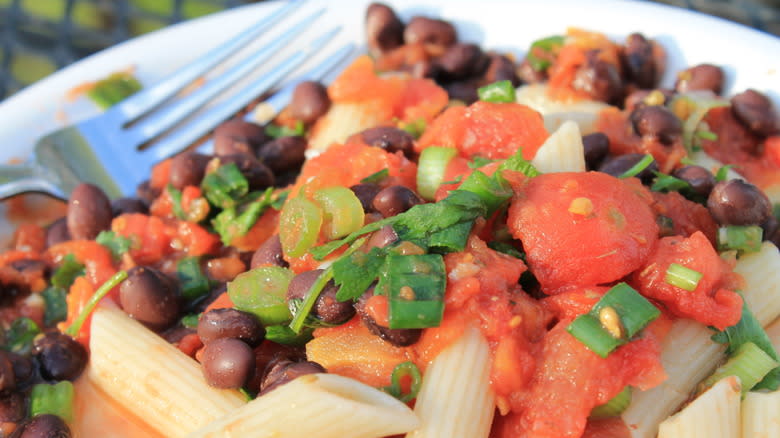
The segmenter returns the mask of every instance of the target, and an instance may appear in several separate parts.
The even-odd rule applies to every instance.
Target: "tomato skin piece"
[[[714,246],[716,243],[716,235],[718,226],[705,206],[688,200],[677,192],[662,193],[654,192],[652,194],[654,201],[652,208],[659,214],[668,217],[672,220],[674,234],[688,237],[697,231],[701,231]]]
[[[632,276],[632,283],[645,296],[661,302],[676,316],[694,319],[704,324],[713,326],[721,330],[738,322],[741,316],[742,298],[736,293],[727,289],[731,270],[727,263],[722,260],[703,233],[695,232],[689,237],[675,236],[662,238],[643,268]],[[677,263],[703,274],[694,291],[687,291],[667,283],[665,279],[667,269],[671,263]]]
[[[418,152],[425,148],[432,146],[454,147],[458,149],[461,156],[468,158],[478,156],[491,159],[507,158],[516,152],[519,146],[523,148],[523,156],[527,159],[533,158],[539,148],[549,135],[544,126],[542,116],[534,110],[524,105],[512,103],[493,103],[479,101],[467,107],[450,107],[431,123],[423,134],[416,146]]]
[[[508,211],[508,227],[513,236],[522,241],[529,265],[547,294],[552,294],[567,288],[598,285],[613,282],[627,275],[643,265],[657,241],[658,229],[653,212],[648,204],[631,186],[616,178],[601,172],[545,174],[526,180],[525,184],[514,186],[516,193]]]

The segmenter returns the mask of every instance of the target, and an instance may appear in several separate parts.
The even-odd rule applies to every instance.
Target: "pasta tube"
[[[226,416],[190,434],[188,438],[243,437],[264,438],[288,438],[307,437],[330,438],[377,438],[407,432],[417,427],[419,423],[413,412],[406,405],[387,394],[352,379],[333,374],[312,374],[300,377],[256,399]]]
[[[548,138],[538,150],[531,163],[542,173],[563,172],[583,172],[586,170],[582,137],[578,125],[572,121],[566,121],[555,131]]]
[[[583,135],[595,132],[595,125],[600,112],[609,106],[602,102],[587,100],[581,100],[569,102],[554,101],[548,96],[546,84],[532,84],[519,87],[516,92],[516,101],[532,108],[542,114],[546,129],[550,132],[554,132],[567,121],[575,121]]]
[[[748,392],[742,404],[742,437],[747,438],[761,438],[780,437],[780,391],[775,391],[770,393]]]
[[[740,438],[740,409],[741,387],[738,377],[730,376],[719,381],[680,412],[669,418],[659,425],[658,438]],[[754,437],[757,435],[744,435],[745,436]]]
[[[667,379],[658,386],[646,391],[634,391],[631,403],[622,416],[631,431],[632,438],[655,438],[658,424],[674,412],[687,398],[699,381],[711,374],[722,358],[726,347],[711,340],[713,332],[705,326],[693,320],[680,319],[674,322],[662,346],[661,361],[667,374]]]
[[[780,253],[775,245],[769,242],[763,242],[761,250],[755,253],[746,254],[740,257],[734,270],[744,278],[745,284],[743,295],[749,307],[762,326],[766,326],[780,315]]]
[[[170,438],[183,437],[189,432],[210,422],[245,404],[245,397],[237,391],[217,389],[207,385],[198,363],[117,308],[98,308],[93,315],[90,344],[91,354],[87,377],[103,392],[143,420],[162,435]]]
[[[375,108],[364,103],[334,103],[326,114],[314,125],[306,153],[307,159],[324,152],[332,143],[343,143],[349,136],[380,124],[382,120],[378,118]]]
[[[471,327],[453,344],[440,353],[433,361],[426,371],[414,409],[421,421],[420,428],[407,435],[407,438],[444,438],[459,437],[480,438],[489,436],[490,429],[495,408],[495,396],[490,385],[490,361],[489,348],[486,340],[478,329]]]

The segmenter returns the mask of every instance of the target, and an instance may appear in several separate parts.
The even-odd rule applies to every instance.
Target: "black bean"
[[[732,97],[730,101],[732,111],[735,116],[740,122],[754,133],[760,136],[767,136],[774,135],[780,132],[780,121],[778,121],[778,116],[773,109],[771,101],[763,94],[753,89],[749,89]]]
[[[351,301],[337,301],[336,296],[339,289],[332,280],[328,282],[320,293],[311,312],[311,315],[329,324],[337,324],[342,323],[354,316],[355,311]],[[320,268],[315,270],[303,272],[293,277],[289,285],[286,297],[288,301],[295,299],[304,299],[311,287],[323,272]]]
[[[423,59],[412,64],[404,66],[404,71],[408,72],[413,78],[425,78],[436,79],[442,74],[441,68],[438,63],[427,59]]]
[[[265,331],[255,316],[249,313],[232,308],[222,308],[220,309],[213,309],[203,313],[199,319],[197,330],[198,335],[205,344],[221,338],[233,338],[241,340],[252,346],[257,346],[263,339]]]
[[[269,363],[267,370],[260,386],[260,395],[266,394],[270,391],[303,375],[319,373],[325,373],[326,371],[322,366],[315,362],[309,361],[302,361],[296,362],[285,359],[280,359]]]
[[[673,90],[666,89],[662,88],[663,89],[645,90],[636,90],[627,96],[624,101],[624,107],[628,112],[632,112],[640,106],[651,105],[664,105],[671,100],[675,93]],[[654,93],[652,100],[656,100],[654,102],[648,103],[648,97]]]
[[[490,60],[487,58],[478,45],[469,43],[456,43],[451,46],[439,57],[437,62],[441,69],[448,79],[461,79],[481,74],[486,70]]]
[[[292,117],[308,125],[313,123],[327,112],[330,106],[331,102],[326,89],[321,83],[314,81],[304,81],[297,85],[295,88],[288,108]]]
[[[148,214],[149,210],[148,204],[139,198],[133,197],[124,197],[113,200],[111,204],[112,210],[112,215],[116,217],[123,214],[130,213],[135,213]]]
[[[61,418],[56,415],[50,414],[40,414],[27,420],[18,427],[11,436],[11,438],[70,438],[72,435],[69,427]]]
[[[376,196],[382,189],[378,184],[372,183],[361,183],[349,187],[360,201],[365,212],[374,212],[373,201]]]
[[[180,190],[187,186],[199,186],[203,178],[205,171],[207,165],[212,157],[194,152],[184,152],[172,158],[170,166],[170,184],[174,187]]]
[[[0,350],[0,393],[13,390],[16,386],[16,380],[13,365],[9,353],[2,350]]]
[[[531,84],[540,83],[546,81],[548,76],[546,70],[540,71],[535,70],[531,65],[527,58],[522,61],[518,67],[517,72],[520,79],[524,83]]]
[[[392,153],[400,151],[409,158],[414,152],[414,137],[406,131],[393,127],[385,126],[381,126],[368,129],[361,132],[361,137],[364,143],[368,145],[380,148]]]
[[[598,171],[618,177],[630,169],[644,158],[646,154],[632,153],[609,158],[599,167]],[[654,172],[658,172],[659,168],[657,163],[654,159],[646,168],[636,175],[644,184],[650,184],[655,176]]]
[[[641,88],[647,89],[654,87],[659,78],[661,72],[655,61],[653,54],[653,44],[642,35],[638,33],[633,33],[627,37],[624,53],[624,67],[627,78]]]
[[[572,82],[572,87],[577,90],[587,93],[594,100],[610,103],[616,102],[621,96],[623,84],[618,71],[616,67],[612,64],[599,58],[598,51],[593,50],[586,53],[586,60],[584,64],[579,67]]]
[[[609,152],[610,144],[609,138],[604,134],[600,132],[595,132],[582,137],[586,165],[588,170],[594,170],[598,168]]]
[[[390,186],[380,191],[374,199],[372,204],[375,210],[385,217],[395,216],[408,210],[414,206],[424,202],[415,192],[403,186]]]
[[[59,332],[49,332],[36,338],[34,342],[34,352],[40,364],[40,370],[43,377],[47,379],[56,380],[75,380],[82,372],[86,365],[88,358],[88,354],[85,348],[79,343],[69,336]]]
[[[716,182],[713,175],[710,171],[703,167],[695,165],[687,165],[673,171],[672,175],[680,179],[689,183],[692,191],[696,194],[704,197],[708,197]]]
[[[512,83],[513,87],[517,87],[520,83],[520,79],[517,74],[514,62],[506,56],[497,54],[491,54],[489,57],[489,64],[482,78],[482,84],[488,84],[504,80],[508,80]]]
[[[283,253],[280,239],[278,234],[275,234],[269,238],[253,253],[250,263],[250,268],[252,269],[263,266],[270,266],[288,267],[289,265],[287,261],[283,259]]]
[[[642,106],[634,110],[631,114],[630,118],[634,129],[637,134],[644,137],[654,137],[659,139],[663,144],[670,144],[680,137],[683,129],[682,123],[678,117],[664,106],[653,105],[651,106]]]
[[[93,240],[101,231],[105,231],[110,229],[112,218],[112,211],[110,202],[108,198],[102,190],[96,186],[86,183],[80,183],[73,191],[69,199],[67,211],[67,225],[69,233],[73,239],[84,240]]]
[[[41,260],[29,259],[20,259],[9,263],[9,266],[21,274],[26,278],[30,279],[35,278],[43,278],[49,274],[49,267],[47,263]]]
[[[171,325],[177,321],[181,307],[180,297],[175,283],[164,274],[154,269],[146,267],[134,267],[128,273],[128,277],[120,286],[120,303],[125,312],[133,318],[141,322],[145,325],[155,330],[161,330]]]
[[[304,137],[296,136],[288,136],[278,138],[265,144],[258,151],[258,158],[275,173],[277,174],[300,167],[303,163],[305,159],[305,152],[307,147],[307,143]]]
[[[23,420],[26,415],[27,408],[24,396],[19,392],[10,392],[6,394],[0,394],[0,423],[16,423]]]
[[[159,196],[161,192],[159,189],[151,187],[149,181],[144,181],[137,186],[136,191],[136,196],[140,199],[145,202],[149,205]]]
[[[738,179],[718,182],[712,190],[707,200],[707,206],[716,222],[722,225],[759,225],[765,222],[772,213],[772,205],[764,193],[754,185]]]
[[[447,91],[449,99],[460,101],[466,104],[471,104],[475,102],[479,99],[478,92],[479,85],[477,81],[472,79],[448,82],[443,88]]]
[[[382,248],[387,246],[398,241],[398,236],[394,229],[393,229],[392,225],[386,225],[377,231],[373,233],[367,242],[368,247],[377,247]]]
[[[261,145],[271,140],[271,137],[267,136],[263,127],[253,123],[238,119],[234,119],[220,124],[215,130],[213,135],[214,139],[214,153],[219,156],[239,154],[247,154],[254,155]]]
[[[453,25],[447,21],[429,18],[421,16],[415,16],[410,21],[404,30],[403,37],[406,44],[424,43],[429,44],[433,44],[446,47],[455,43],[457,39],[457,33]]]
[[[773,242],[777,247],[780,242],[780,223],[774,215],[770,215],[765,222],[761,224],[763,231],[763,240]]]
[[[391,7],[381,3],[373,3],[366,9],[365,24],[365,29],[367,40],[367,44],[370,51],[374,56],[378,56],[384,52],[397,48],[403,44],[403,39],[404,25],[395,13]]]
[[[273,172],[267,166],[252,155],[246,154],[233,154],[219,157],[221,165],[234,163],[248,181],[250,191],[263,189],[274,185],[275,179]]]
[[[47,238],[47,247],[51,247],[59,243],[71,240],[70,234],[68,230],[66,217],[63,216],[52,223],[47,229],[46,240]]]
[[[422,329],[392,329],[379,325],[376,321],[366,310],[366,304],[368,300],[373,294],[374,287],[372,287],[362,295],[355,304],[356,311],[360,316],[363,323],[368,328],[370,332],[395,346],[408,346],[417,342],[422,334]]]
[[[254,368],[255,357],[252,349],[243,341],[231,338],[220,338],[206,344],[202,352],[202,367],[204,376],[209,385],[218,388],[229,388],[236,389],[242,387],[252,375]]]
[[[720,67],[710,64],[699,64],[678,73],[675,88],[676,91],[682,93],[690,91],[707,90],[711,91],[717,95],[721,94],[724,82],[724,75],[723,71]]]
[[[32,385],[40,380],[40,376],[34,360],[30,357],[13,353],[7,353],[12,364],[16,387],[20,389],[23,389]]]

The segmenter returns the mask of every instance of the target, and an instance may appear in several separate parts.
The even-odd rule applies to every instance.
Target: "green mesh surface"
[[[252,2],[252,0],[0,0],[0,100],[22,88],[81,58],[132,37],[159,29],[170,24]],[[699,11],[733,20],[780,36],[780,0],[657,0],[658,2]]]

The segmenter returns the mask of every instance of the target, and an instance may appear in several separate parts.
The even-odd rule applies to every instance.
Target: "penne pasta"
[[[574,121],[578,126],[580,131],[584,134],[595,132],[595,126],[599,113],[609,106],[604,103],[590,100],[581,100],[570,102],[554,101],[548,97],[546,84],[532,84],[520,87],[516,91],[516,101],[532,108],[542,114],[546,129],[550,132],[554,132],[567,121]]]
[[[766,328],[766,332],[771,342],[775,349],[775,350],[780,351],[780,319],[777,319]]]
[[[118,309],[105,307],[95,310],[92,320],[90,367],[85,374],[102,392],[114,398],[118,403],[134,413],[163,436],[170,438],[181,437],[245,404],[245,397],[238,391],[217,389],[208,385],[202,375],[200,365],[158,335],[150,331]]]
[[[490,386],[490,362],[489,347],[486,340],[478,329],[472,327],[467,329],[461,337],[437,356],[428,368],[424,376],[422,386],[415,405],[415,412],[420,418],[421,426],[406,438],[445,438],[460,437],[479,438],[488,437],[495,409],[495,396]]]
[[[352,379],[333,374],[310,374],[298,378],[256,399],[226,416],[190,434],[189,438],[243,437],[264,438],[288,438],[307,437],[330,438],[375,438],[408,432],[418,426],[419,422],[413,412],[405,404],[378,390]]]
[[[542,173],[563,172],[583,172],[586,170],[582,137],[578,125],[572,121],[566,121],[554,132],[553,132],[538,150],[531,163]]]
[[[652,438],[656,436],[657,425],[671,414],[686,400],[697,384],[714,370],[722,358],[726,347],[711,340],[712,330],[697,322],[685,319],[679,319],[674,322],[664,342],[661,360],[668,378],[658,386],[646,391],[635,391],[630,405],[622,415],[634,438]]]
[[[659,427],[658,438],[740,438],[740,409],[741,387],[738,377],[729,376],[718,382],[678,413],[661,423]],[[755,437],[755,435],[744,435],[748,437]]]
[[[326,114],[316,124],[313,128],[306,154],[308,159],[325,151],[332,143],[344,143],[349,136],[375,126],[382,122],[370,105],[363,103],[334,103]]]
[[[734,270],[744,278],[745,284],[743,291],[743,295],[748,305],[762,326],[766,326],[780,315],[780,253],[775,245],[770,242],[763,242],[760,252],[746,254],[740,257]]]
[[[742,425],[742,438],[771,438],[780,436],[780,391],[775,391],[770,393],[751,392],[747,393],[742,403],[741,417]]]

